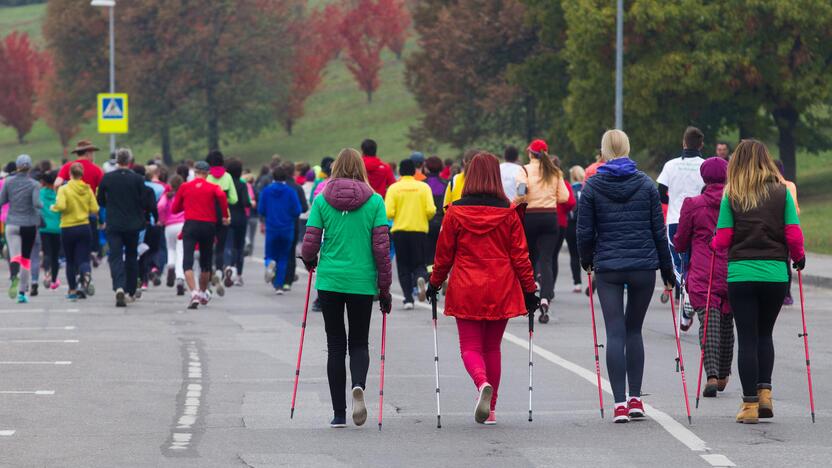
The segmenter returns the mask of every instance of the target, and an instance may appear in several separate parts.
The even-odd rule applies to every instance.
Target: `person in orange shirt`
[[[599,149],[595,157],[596,161],[588,166],[585,170],[585,175],[584,184],[586,180],[593,176],[597,173],[598,168],[605,164],[601,156],[601,152]]]

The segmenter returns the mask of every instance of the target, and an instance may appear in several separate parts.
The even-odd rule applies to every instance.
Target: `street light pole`
[[[90,4],[94,7],[107,7],[109,10],[109,93],[115,93],[115,43],[114,20],[114,9],[116,4],[115,0],[92,0]],[[115,153],[116,141],[115,134],[110,134],[110,154]]]
[[[617,0],[616,36],[616,66],[615,89],[615,128],[623,130],[623,0]]]

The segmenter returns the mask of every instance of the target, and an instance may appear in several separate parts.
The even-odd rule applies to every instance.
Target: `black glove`
[[[385,314],[390,314],[392,307],[392,297],[389,291],[380,291],[379,296],[379,300],[381,312]]]
[[[804,269],[805,267],[806,260],[805,256],[800,259],[796,261],[793,262],[793,268],[796,270],[800,271]]]
[[[434,286],[433,284],[429,283],[427,288],[426,295],[427,298],[430,303],[435,303],[438,299],[438,295],[440,290],[442,286]]]
[[[528,313],[532,313],[538,309],[540,305],[540,298],[533,292],[524,292],[524,300],[526,309]]]
[[[581,260],[581,265],[582,269],[586,272],[591,272],[593,269],[593,265],[592,260]]]
[[[305,267],[308,272],[313,272],[316,268],[318,264],[318,260],[316,256],[312,260],[308,261],[307,261],[300,256],[296,257],[301,260],[303,263]]]
[[[660,271],[662,280],[666,290],[671,290],[675,287],[676,283],[676,279],[675,272],[672,268],[662,268]]]

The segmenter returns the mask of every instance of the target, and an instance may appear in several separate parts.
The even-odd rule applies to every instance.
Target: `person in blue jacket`
[[[671,289],[676,282],[668,245],[658,189],[649,177],[637,169],[636,163],[629,158],[630,147],[627,135],[619,130],[609,130],[602,137],[602,158],[607,162],[598,169],[597,175],[587,180],[580,199],[577,226],[577,241],[582,268],[594,272],[593,279],[603,312],[607,336],[606,351],[607,368],[615,400],[614,422],[628,422],[631,417],[644,417],[644,407],[640,397],[644,365],[644,350],[641,330],[646,313],[654,291],[657,269],[661,270],[661,278],[666,288]],[[623,303],[625,288],[627,292],[627,304]],[[626,391],[629,383],[629,398]]]
[[[296,191],[286,184],[286,179],[292,175],[287,173],[282,166],[277,166],[273,171],[273,182],[264,188],[261,193],[257,208],[259,213],[265,220],[266,228],[265,251],[265,263],[266,267],[265,280],[275,288],[276,294],[282,295],[284,291],[286,269],[289,256],[293,254],[290,250],[295,234],[296,220],[303,211]]]

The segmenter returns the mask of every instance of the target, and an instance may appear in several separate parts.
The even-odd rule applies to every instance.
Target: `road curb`
[[[803,274],[803,279],[804,283],[811,286],[816,287],[828,289],[832,289],[832,278],[807,274]]]

